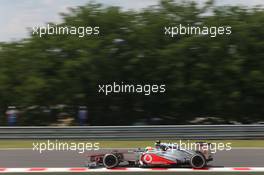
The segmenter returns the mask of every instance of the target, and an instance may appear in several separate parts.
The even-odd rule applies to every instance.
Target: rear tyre
[[[204,168],[206,166],[206,162],[205,157],[201,154],[196,154],[192,156],[190,160],[190,165],[194,168]]]

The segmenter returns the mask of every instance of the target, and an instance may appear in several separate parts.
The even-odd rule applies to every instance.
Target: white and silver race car
[[[214,160],[208,143],[201,142],[197,143],[195,149],[183,149],[174,144],[164,143],[157,141],[154,148],[150,147],[143,149],[132,150],[126,152],[122,151],[115,150],[108,153],[90,155],[88,161],[87,166],[91,168],[100,167],[102,166],[108,168],[114,168],[120,166],[125,166],[146,167],[172,167],[189,166],[193,168],[197,168],[197,169],[206,167],[208,162]]]

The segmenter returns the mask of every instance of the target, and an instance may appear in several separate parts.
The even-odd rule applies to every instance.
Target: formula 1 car
[[[122,164],[126,163],[125,166],[144,167],[179,167],[184,165],[190,166],[193,168],[202,168],[206,167],[208,162],[213,160],[212,154],[209,147],[208,148],[209,143],[197,143],[196,149],[193,150],[189,149],[183,149],[178,147],[178,145],[165,143],[161,143],[159,140],[155,144],[155,148],[148,147],[145,149],[139,149],[132,151],[132,157],[130,151],[130,156],[123,152],[119,151],[113,151],[109,153],[101,154],[97,154],[89,156],[90,161],[86,165],[91,168],[99,167],[103,166],[110,169],[119,166]],[[207,148],[203,146],[207,144]]]

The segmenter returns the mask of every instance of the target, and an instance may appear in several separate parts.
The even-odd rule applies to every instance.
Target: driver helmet
[[[160,139],[159,141],[158,139],[155,143],[155,147],[158,148],[160,147],[161,143]]]

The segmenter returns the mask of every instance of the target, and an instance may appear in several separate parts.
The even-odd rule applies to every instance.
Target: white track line
[[[44,173],[65,172],[264,172],[264,167],[231,167],[215,168],[201,169],[181,168],[120,168],[110,169],[102,168],[92,169],[80,167],[74,167],[70,168],[0,168],[0,173]]]

